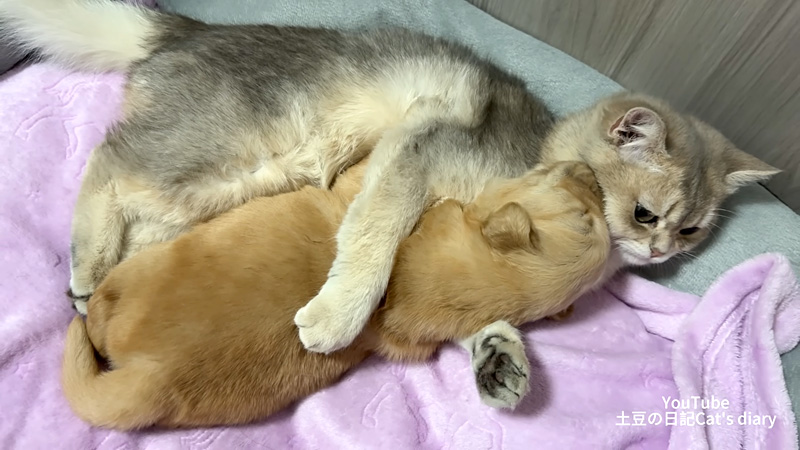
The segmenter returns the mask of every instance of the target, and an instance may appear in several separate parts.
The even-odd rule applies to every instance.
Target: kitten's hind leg
[[[337,235],[337,255],[329,272],[328,278],[318,294],[304,307],[297,312],[294,320],[299,329],[300,338],[306,349],[317,352],[328,353],[349,345],[362,330],[386,289],[396,251],[401,241],[408,236],[424,210],[428,194],[427,168],[419,149],[418,134],[400,130],[393,130],[386,133],[374,150],[369,163],[362,189],[348,209]]]
[[[471,355],[471,363],[475,375],[476,385],[481,399],[486,405],[496,408],[515,408],[529,391],[529,384],[530,364],[526,354],[522,338],[518,330],[503,320],[489,325],[460,343]]]
[[[111,268],[119,262],[125,232],[126,222],[118,203],[113,181],[107,174],[95,155],[103,148],[97,148],[93,153],[87,166],[85,175],[76,204],[73,217],[70,249],[71,253],[70,263],[71,269],[70,288],[71,296],[81,298],[90,296]]]

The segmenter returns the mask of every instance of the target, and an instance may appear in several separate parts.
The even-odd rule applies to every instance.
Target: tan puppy
[[[467,338],[499,319],[517,325],[563,311],[582,293],[600,281],[611,246],[598,188],[589,167],[582,163],[562,163],[532,170],[521,178],[490,181],[481,195],[467,206],[448,199],[428,210],[410,237],[400,246],[386,297],[365,330],[351,346],[327,355],[306,351],[297,337],[293,316],[322,287],[336,252],[335,234],[349,204],[359,190],[366,163],[362,162],[338,178],[331,191],[312,188],[251,201],[173,240],[149,248],[114,268],[89,301],[86,323],[77,316],[68,329],[62,383],[67,399],[78,415],[93,425],[129,430],[152,425],[175,427],[239,424],[261,419],[332,383],[373,352],[398,361],[427,359],[441,343]],[[93,350],[109,362],[109,371],[102,370]]]

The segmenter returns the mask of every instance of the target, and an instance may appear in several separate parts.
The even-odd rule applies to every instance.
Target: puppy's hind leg
[[[103,148],[97,148],[94,152],[88,164],[85,177],[79,193],[73,217],[70,249],[71,255],[71,272],[69,296],[76,300],[87,300],[109,271],[119,262],[125,234],[126,220],[118,201],[114,181],[106,174],[94,155]]]

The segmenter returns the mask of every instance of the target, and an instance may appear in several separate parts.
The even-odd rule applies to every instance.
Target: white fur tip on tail
[[[73,68],[102,71],[124,70],[134,62],[148,56],[157,30],[154,20],[158,13],[134,5],[108,0],[0,0],[0,36],[8,37],[30,50],[38,50],[44,56]]]

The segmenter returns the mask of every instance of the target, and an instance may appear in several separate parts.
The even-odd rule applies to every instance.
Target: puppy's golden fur
[[[564,311],[576,297],[599,282],[611,247],[598,188],[589,167],[582,163],[563,163],[534,169],[519,179],[492,180],[475,202],[464,206],[450,199],[430,208],[399,249],[386,298],[365,330],[351,346],[328,355],[306,351],[297,337],[292,316],[322,287],[336,252],[334,237],[349,204],[359,190],[366,163],[358,164],[339,177],[331,190],[306,187],[299,191],[253,200],[169,242],[150,247],[113,269],[89,301],[86,322],[77,316],[69,327],[63,369],[63,389],[75,413],[93,425],[129,430],[152,425],[171,427],[202,426],[244,423],[263,418],[332,383],[373,352],[394,360],[426,359],[444,342],[462,339],[501,319],[516,325]],[[108,360],[109,370],[103,370],[93,351]]]

